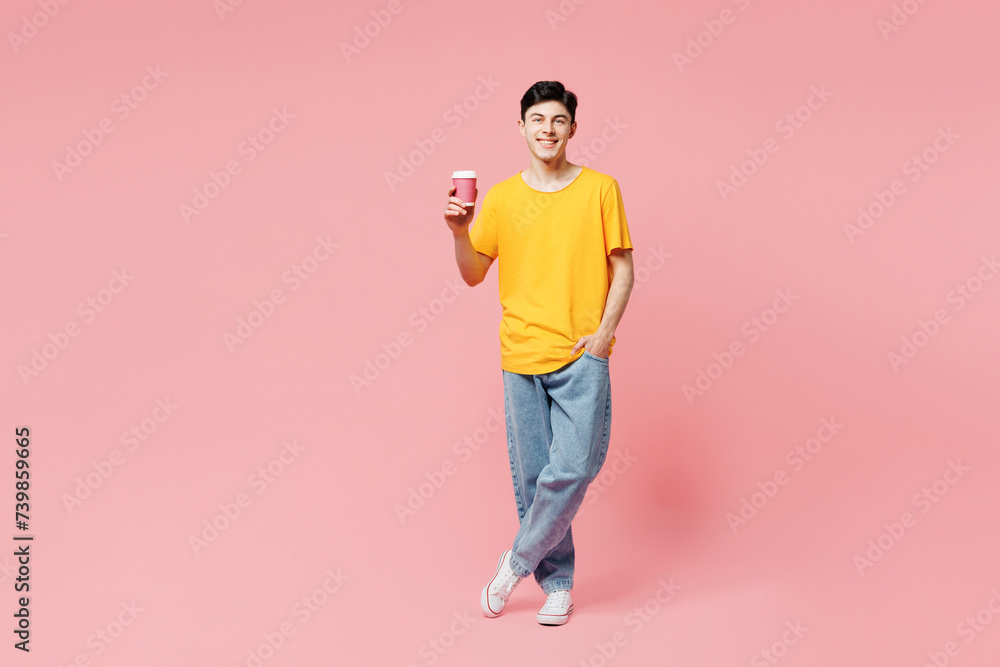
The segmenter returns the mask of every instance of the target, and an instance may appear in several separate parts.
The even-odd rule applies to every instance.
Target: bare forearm
[[[463,232],[455,234],[455,257],[462,278],[469,286],[474,286],[482,282],[488,270],[484,265],[478,252],[473,245],[467,230]]]
[[[626,308],[634,282],[634,275],[630,265],[626,269],[616,272],[611,283],[602,318],[597,333],[608,340],[612,338]]]

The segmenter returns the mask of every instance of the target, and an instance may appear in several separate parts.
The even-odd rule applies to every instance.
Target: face
[[[562,103],[555,101],[545,101],[532,106],[526,111],[525,120],[518,120],[520,133],[525,137],[530,151],[542,161],[550,161],[565,155],[567,141],[575,134],[576,122],[570,123],[569,112]]]

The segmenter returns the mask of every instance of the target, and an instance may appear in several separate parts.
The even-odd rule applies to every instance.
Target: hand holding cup
[[[449,202],[444,215],[448,225],[454,234],[459,234],[467,232],[468,225],[474,220],[475,204],[478,193],[476,186],[475,172],[456,172],[453,176],[453,185],[449,190]],[[466,175],[472,173],[472,178]]]

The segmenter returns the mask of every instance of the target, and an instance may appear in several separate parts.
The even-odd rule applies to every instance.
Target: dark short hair
[[[527,110],[536,104],[547,101],[556,101],[562,103],[569,112],[571,125],[575,120],[576,110],[578,102],[576,95],[566,89],[562,83],[557,81],[538,81],[528,89],[521,99],[521,120],[525,121]]]

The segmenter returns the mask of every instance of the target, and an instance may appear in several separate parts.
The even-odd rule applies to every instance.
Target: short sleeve
[[[629,232],[625,213],[623,200],[617,180],[612,179],[611,185],[602,195],[602,215],[606,254],[610,254],[613,249],[632,249],[632,245]]]
[[[470,229],[470,238],[474,248],[481,253],[496,259],[498,252],[498,242],[496,196],[493,188],[490,188],[484,197],[482,207],[476,219]]]

